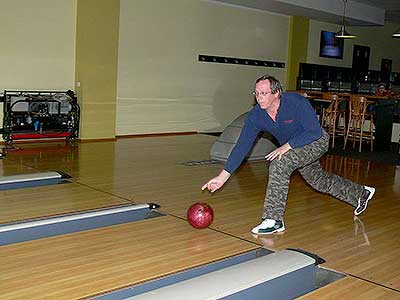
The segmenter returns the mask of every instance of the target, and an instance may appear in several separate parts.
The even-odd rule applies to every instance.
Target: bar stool
[[[329,106],[322,109],[322,123],[321,121],[322,126],[325,130],[332,138],[332,149],[335,145],[335,138],[337,134],[341,134],[344,138],[346,133],[345,124],[346,124],[345,119],[346,110],[340,107],[343,100],[340,100],[337,94],[328,93],[324,93],[322,99],[330,101]]]
[[[361,152],[362,146],[363,141],[369,142],[371,146],[371,152],[373,149],[374,129],[373,120],[373,114],[367,111],[367,107],[374,102],[372,101],[368,101],[366,97],[357,95],[351,95],[349,103],[349,117],[346,135],[343,149],[347,148],[346,147],[347,141],[349,138],[353,140],[353,148],[355,147],[355,143],[359,141],[359,152]]]

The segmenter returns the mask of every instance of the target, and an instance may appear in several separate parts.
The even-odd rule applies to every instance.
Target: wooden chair
[[[345,118],[346,110],[340,107],[343,100],[340,99],[337,94],[328,93],[324,93],[322,98],[325,100],[329,100],[330,102],[328,107],[322,109],[322,120],[321,122],[322,126],[332,139],[332,148],[334,148],[336,135],[342,135],[344,138],[346,133],[345,123],[346,125]]]
[[[349,103],[349,117],[345,139],[343,150],[346,148],[347,141],[349,138],[353,140],[353,148],[355,147],[355,143],[359,141],[359,152],[361,152],[362,146],[363,141],[369,142],[371,146],[371,152],[373,149],[374,132],[373,115],[371,112],[368,112],[368,106],[375,102],[371,101],[368,101],[366,97],[357,95],[351,95]]]

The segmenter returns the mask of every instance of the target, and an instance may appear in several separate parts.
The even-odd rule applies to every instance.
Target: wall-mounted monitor
[[[335,32],[323,31],[321,31],[320,46],[320,51],[319,56],[329,58],[342,59],[343,57],[344,40],[335,37]]]

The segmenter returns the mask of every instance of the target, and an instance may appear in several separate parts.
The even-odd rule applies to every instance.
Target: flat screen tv
[[[343,57],[343,49],[344,41],[343,39],[339,39],[335,37],[335,32],[323,31],[321,31],[320,46],[320,54],[319,52],[320,57],[333,58],[338,59],[342,59]]]

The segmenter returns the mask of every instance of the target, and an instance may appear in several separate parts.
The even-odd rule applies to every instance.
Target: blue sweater
[[[224,169],[231,174],[238,168],[252,147],[256,138],[261,131],[268,131],[279,141],[280,145],[287,143],[293,148],[300,148],[320,138],[323,132],[313,108],[307,99],[300,95],[295,93],[282,93],[280,105],[276,117],[276,121],[273,121],[266,111],[260,108],[258,104],[250,111],[244,124],[241,134],[226,163]]]

